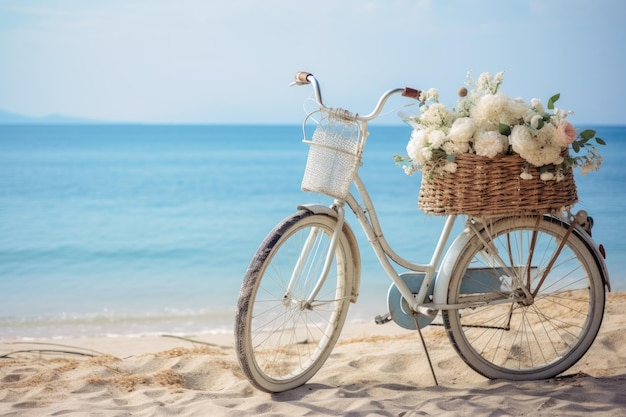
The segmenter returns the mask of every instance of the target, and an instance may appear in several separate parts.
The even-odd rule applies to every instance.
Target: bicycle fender
[[[576,226],[574,231],[584,242],[590,250],[594,257],[596,261],[596,263],[599,267],[603,282],[608,291],[611,292],[611,286],[609,278],[608,269],[605,261],[605,257],[601,251],[596,243],[586,231],[579,226]]]
[[[297,207],[298,210],[305,210],[311,212],[315,214],[325,214],[335,218],[337,218],[337,214],[334,210],[329,207],[322,204],[314,203],[310,204],[304,204]]]
[[[346,221],[344,221],[342,232],[347,239],[351,250],[351,256],[355,273],[351,291],[351,302],[356,303],[359,294],[361,273],[361,260],[359,247],[354,233],[352,229]],[[335,218],[339,216],[334,210],[327,206],[315,203],[313,204],[306,204],[297,206],[298,210],[303,210],[308,211],[314,214],[323,214]]]
[[[466,228],[457,238],[456,238],[447,251],[442,262],[440,269],[435,278],[433,294],[433,301],[435,305],[444,305],[448,304],[448,292],[449,282],[451,278],[455,262],[464,247],[473,236]]]
[[[436,276],[433,294],[433,300],[436,305],[443,305],[447,304],[449,282],[453,271],[454,264],[464,246],[469,242],[473,235],[466,229],[456,238],[444,256],[440,270]],[[574,232],[586,245],[594,257],[599,269],[603,283],[610,293],[611,287],[607,267],[603,256],[595,242],[582,228],[576,225]],[[564,228],[567,228],[567,224],[561,221]]]

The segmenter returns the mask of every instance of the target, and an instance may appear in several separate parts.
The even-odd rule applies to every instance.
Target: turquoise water
[[[0,338],[165,333],[185,334],[230,331],[238,290],[248,263],[266,232],[303,202],[330,202],[328,198],[299,191],[307,153],[299,126],[234,126],[70,125],[66,126],[0,125]],[[442,224],[441,218],[423,215],[416,207],[419,177],[407,177],[393,163],[392,155],[403,152],[411,130],[405,125],[373,126],[361,173],[376,204],[386,236],[399,253],[418,261],[427,261]],[[626,172],[621,168],[626,156],[626,127],[595,127],[608,144],[602,151],[605,161],[601,171],[577,178],[581,208],[590,212],[596,220],[594,238],[605,246],[614,289],[626,290],[623,234]],[[363,234],[355,229],[362,246],[363,263],[362,296],[351,314],[353,321],[386,312],[386,292],[390,282],[376,262]],[[348,218],[354,228],[359,227],[352,216]]]

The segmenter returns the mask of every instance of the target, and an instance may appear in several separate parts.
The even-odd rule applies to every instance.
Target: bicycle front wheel
[[[325,280],[321,278],[337,220],[331,216],[303,210],[287,218],[272,231],[258,249],[247,271],[240,293],[237,308],[235,334],[236,350],[241,367],[247,377],[254,386],[267,392],[280,392],[300,386],[312,378],[329,356],[341,332],[353,293],[355,261],[349,241],[343,232],[339,236]]]
[[[586,352],[594,341],[602,322],[605,300],[604,286],[599,264],[576,228],[567,238],[568,225],[555,218],[547,216],[523,216],[502,219],[486,225],[481,238],[474,236],[462,250],[455,264],[449,287],[448,300],[450,304],[476,303],[472,307],[443,311],[444,322],[452,343],[463,360],[477,372],[491,379],[530,380],[551,378],[573,366]]]

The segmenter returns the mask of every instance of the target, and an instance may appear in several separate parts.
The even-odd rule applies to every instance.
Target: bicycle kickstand
[[[434,382],[436,386],[439,386],[438,382],[432,362],[426,345],[425,340],[422,333],[421,328],[418,321],[417,312],[414,312],[412,316],[414,320],[417,329],[428,361],[432,376],[433,376]]]

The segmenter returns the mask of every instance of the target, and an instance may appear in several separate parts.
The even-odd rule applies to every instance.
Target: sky
[[[441,102],[454,106],[457,89],[464,84],[468,70],[477,78],[482,72],[505,72],[502,91],[511,97],[540,98],[545,102],[555,93],[562,94],[558,106],[575,112],[570,121],[583,124],[626,124],[626,114],[622,104],[626,91],[626,56],[624,52],[626,4],[623,0],[320,0],[310,2],[279,0],[0,0],[0,110],[36,117],[55,114],[105,121],[154,123],[298,123],[302,120],[304,100],[311,94],[308,87],[288,87],[296,70],[312,71],[320,81],[325,104],[368,114],[382,92],[392,88],[408,86],[420,89],[438,88]],[[398,118],[392,111],[381,119],[395,122]],[[390,111],[404,103],[394,99]]]

